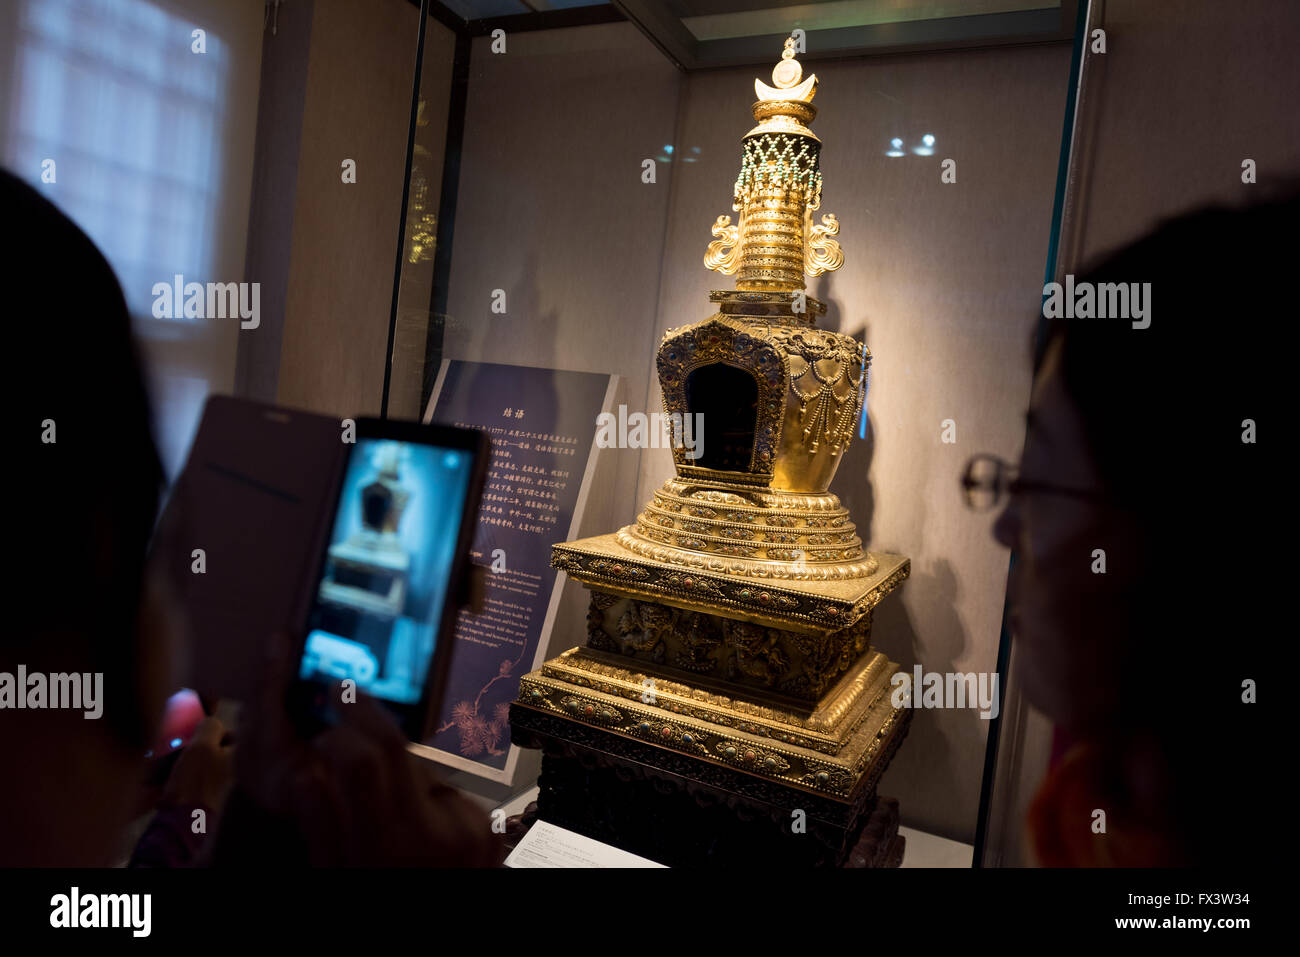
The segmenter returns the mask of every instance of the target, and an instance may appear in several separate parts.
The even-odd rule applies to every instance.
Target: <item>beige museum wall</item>
[[[854,440],[831,487],[847,504],[870,547],[911,556],[912,578],[876,612],[874,643],[905,668],[919,663],[928,671],[991,672],[995,666],[1009,554],[990,538],[991,518],[968,512],[960,500],[957,479],[967,456],[982,450],[1015,459],[1023,438],[1023,414],[1029,393],[1028,343],[1041,296],[1070,57],[1066,44],[810,63],[820,79],[814,130],[823,139],[824,212],[838,215],[846,263],[838,272],[810,284],[810,292],[829,303],[828,326],[866,340],[872,352],[867,441]],[[715,216],[730,212],[730,198],[758,70],[747,68],[691,75],[684,89],[676,155],[698,159],[675,168],[657,331],[709,316],[708,290],[732,286],[732,280],[704,270],[701,261]],[[900,798],[904,824],[968,842],[974,839],[988,724],[970,710],[916,711],[910,735],[879,787]],[[647,451],[643,459],[638,504],[672,473],[667,454]],[[938,138],[933,157],[909,153],[925,132]],[[893,159],[885,155],[891,136],[903,137],[909,155]],[[940,182],[940,161],[957,160],[957,183]],[[956,422],[956,444],[941,443],[942,421]],[[660,390],[653,382],[645,403],[657,408]]]
[[[642,162],[672,142],[680,75],[630,23],[618,23],[510,35],[506,53],[492,54],[488,37],[473,42],[444,345],[444,357],[619,374],[636,402],[645,394],[649,371],[646,360],[655,330],[663,237],[669,209],[670,167],[658,165],[655,184],[642,183]],[[616,477],[623,519],[631,519],[637,460],[633,453],[623,456]],[[505,291],[505,314],[492,312],[493,291]]]
[[[376,0],[363,4],[347,0],[314,0],[297,172],[288,281],[286,286],[276,399],[282,404],[342,416],[379,413],[392,293],[418,23],[418,9],[403,0]],[[425,44],[446,51],[438,66],[447,72],[440,99],[445,101],[450,85],[451,32],[431,20]],[[341,163],[346,158],[357,160],[356,184],[341,183]]]
[[[1080,263],[1148,232],[1159,220],[1211,202],[1233,204],[1259,199],[1261,193],[1300,174],[1300,124],[1296,121],[1300,96],[1300,8],[1291,0],[1237,0],[1229,6],[1215,0],[1178,0],[1157,4],[1134,0],[1106,0],[1101,24],[1107,32],[1108,53],[1090,58],[1089,98],[1079,135],[1082,141],[1079,163],[1081,209],[1076,240]],[[1248,157],[1257,161],[1257,185],[1243,185],[1241,162]]]
[[[245,261],[245,280],[259,283],[262,315],[257,329],[243,330],[239,338],[234,389],[238,395],[272,403],[276,400],[293,234],[293,219],[314,5],[312,0],[304,0],[278,12],[275,35],[265,30],[257,110],[253,176]]]

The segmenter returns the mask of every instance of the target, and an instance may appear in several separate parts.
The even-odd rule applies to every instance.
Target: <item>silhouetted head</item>
[[[0,170],[0,205],[11,242],[0,260],[11,388],[16,402],[8,465],[18,495],[10,504],[6,541],[11,619],[0,639],[0,672],[102,674],[102,717],[88,720],[82,710],[23,709],[0,712],[0,743],[9,775],[0,797],[0,860],[16,863],[108,863],[133,798],[142,759],[167,693],[167,649],[146,600],[144,558],[157,511],[163,476],[151,434],[149,406],[122,293],[107,262],[83,232],[33,189]]]
[[[996,522],[995,535],[1018,552],[1011,583],[1011,617],[1025,691],[1033,704],[1070,732],[1126,743],[1143,739],[1159,754],[1144,765],[1154,791],[1172,796],[1167,819],[1181,835],[1205,826],[1219,761],[1239,767],[1265,730],[1256,708],[1243,702],[1244,683],[1263,679],[1275,566],[1267,541],[1278,534],[1273,474],[1262,457],[1286,427],[1274,398],[1284,358],[1280,291],[1289,274],[1290,242],[1300,205],[1295,198],[1241,210],[1209,209],[1172,221],[1078,276],[1074,287],[1126,284],[1147,315],[1109,318],[1046,318],[1038,352],[1029,424],[1019,477],[1025,484]],[[1250,786],[1237,776],[1232,798],[1250,797]],[[1202,833],[1203,842],[1229,840]]]

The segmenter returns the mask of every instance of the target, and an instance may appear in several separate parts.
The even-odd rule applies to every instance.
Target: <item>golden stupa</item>
[[[755,127],[744,136],[742,167],[733,192],[737,222],[718,217],[704,265],[736,279],[736,289],[711,293],[718,311],[707,320],[667,331],[658,350],[657,369],[668,419],[703,413],[702,446],[673,448],[676,474],[656,492],[633,523],[613,533],[554,545],[551,563],[590,589],[586,646],[566,651],[523,678],[511,722],[525,726],[536,711],[602,729],[609,749],[626,737],[691,760],[671,762],[679,774],[718,765],[769,781],[765,794],[810,792],[847,805],[846,842],[871,809],[876,781],[904,735],[910,712],[890,705],[890,678],[898,667],[869,646],[872,609],[910,573],[904,556],[866,551],[848,512],[828,488],[858,420],[869,353],[861,342],[815,326],[826,305],[804,293],[804,279],[842,266],[835,217],[812,218],[821,203],[820,140],[811,130],[818,77],[804,76],[790,39],[768,85],[756,79]]]

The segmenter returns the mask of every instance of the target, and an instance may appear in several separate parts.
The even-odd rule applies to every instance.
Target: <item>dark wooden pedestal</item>
[[[520,747],[541,748],[544,754],[537,804],[529,807],[516,826],[527,825],[538,818],[669,866],[720,867],[770,866],[895,867],[901,863],[905,841],[898,833],[898,801],[876,796],[874,788],[845,803],[691,757],[516,704],[511,710],[512,742]]]

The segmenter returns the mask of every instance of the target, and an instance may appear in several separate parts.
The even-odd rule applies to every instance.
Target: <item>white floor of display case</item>
[[[971,866],[974,846],[901,826],[898,832],[907,839],[902,868],[967,868]],[[507,817],[521,813],[537,796],[538,788],[534,786],[499,806]]]

